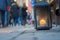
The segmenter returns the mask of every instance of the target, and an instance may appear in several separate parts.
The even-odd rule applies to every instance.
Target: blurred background
[[[40,5],[43,5],[43,6],[46,5],[46,4],[43,3],[43,4],[40,3],[40,2],[42,2],[43,0],[6,0],[6,1],[3,1],[3,0],[1,1],[1,3],[0,3],[0,27],[8,27],[8,25],[16,25],[17,23],[18,25],[33,24],[35,19],[34,19],[34,16],[35,14],[34,14],[34,8],[35,6],[34,5],[38,6],[39,4],[40,3]],[[59,20],[60,20],[60,14],[59,14],[59,10],[60,10],[59,7],[60,4],[59,4],[60,3],[59,0],[44,0],[45,1],[47,2],[48,5],[50,5],[51,17],[53,18],[51,20],[52,20],[52,24],[60,25],[60,21]],[[36,12],[39,13],[39,12]],[[38,9],[37,10],[38,11]],[[38,4],[38,5],[37,4]],[[49,8],[48,9],[49,9]],[[44,10],[44,9],[43,9]]]

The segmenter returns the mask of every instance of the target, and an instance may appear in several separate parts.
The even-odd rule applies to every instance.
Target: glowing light
[[[39,22],[41,26],[45,26],[46,24],[46,20],[44,19],[40,19]]]
[[[17,1],[15,0],[14,0],[15,2]]]
[[[26,0],[26,5],[28,8],[28,0]]]
[[[38,0],[41,1],[43,0]]]
[[[47,0],[48,3],[50,3],[55,0]]]
[[[42,0],[35,0],[38,2],[44,1]]]

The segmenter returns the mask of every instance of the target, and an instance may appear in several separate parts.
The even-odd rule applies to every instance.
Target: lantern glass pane
[[[41,27],[39,26],[44,27],[48,27],[48,17],[47,12],[42,12],[39,8],[37,11],[36,9],[36,13],[37,23],[37,27]]]

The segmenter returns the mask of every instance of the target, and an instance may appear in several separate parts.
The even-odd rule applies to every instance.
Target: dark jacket
[[[7,5],[8,7],[11,3],[11,0],[0,0],[0,10],[7,10]]]
[[[27,11],[26,13],[27,8],[22,8],[22,16],[25,17],[27,16]]]
[[[19,17],[19,7],[14,3],[12,3],[11,6],[11,13],[13,18]]]

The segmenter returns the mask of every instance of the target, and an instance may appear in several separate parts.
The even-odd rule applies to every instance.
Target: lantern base
[[[36,30],[50,30],[51,27],[37,27]]]

